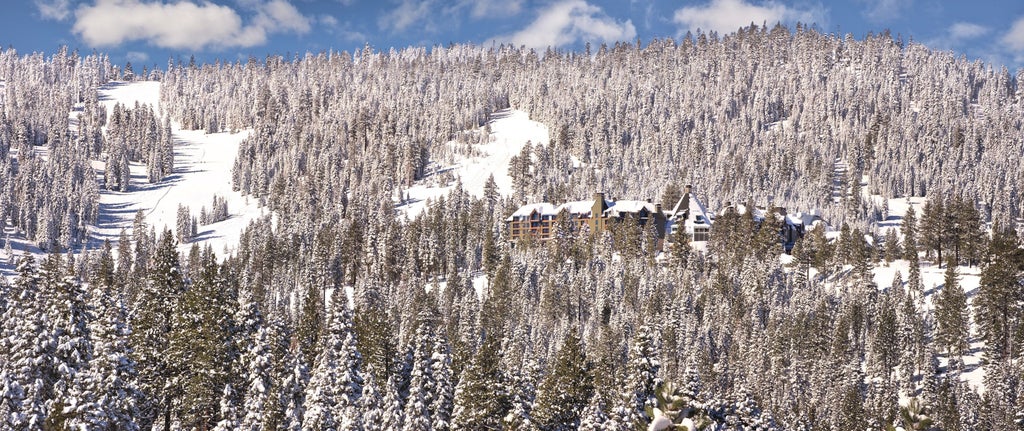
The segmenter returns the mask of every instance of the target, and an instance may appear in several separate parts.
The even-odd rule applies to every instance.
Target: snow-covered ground
[[[527,143],[545,145],[549,144],[549,129],[544,124],[531,120],[526,112],[512,109],[503,109],[492,114],[488,124],[491,131],[488,142],[471,146],[481,155],[458,160],[450,166],[442,167],[405,191],[405,202],[397,208],[409,218],[414,218],[425,209],[427,201],[448,194],[455,186],[454,182],[439,184],[437,180],[442,173],[450,173],[452,177],[461,179],[463,188],[467,193],[477,197],[483,197],[484,187],[489,176],[493,174],[499,191],[504,197],[513,193],[512,180],[508,173],[510,160],[519,153]],[[464,145],[452,141],[447,145],[454,146]]]
[[[207,134],[203,131],[180,130],[180,124],[172,123],[175,153],[174,173],[158,184],[149,184],[146,178],[144,165],[132,163],[132,180],[130,192],[102,191],[100,199],[100,216],[98,224],[92,234],[92,238],[116,240],[122,228],[130,230],[136,212],[141,209],[146,216],[146,222],[161,232],[165,226],[174,230],[177,222],[177,209],[179,204],[189,207],[192,214],[197,216],[204,205],[209,211],[214,195],[227,199],[230,216],[227,220],[197,228],[198,236],[191,242],[179,245],[183,252],[197,242],[202,248],[209,244],[218,255],[223,255],[226,250],[234,250],[242,231],[248,223],[263,214],[256,202],[232,190],[231,175],[239,144],[251,132]],[[156,82],[110,83],[100,90],[100,100],[110,115],[116,102],[132,108],[136,102],[152,105],[159,115],[159,101],[160,83]],[[101,169],[104,164],[97,163]]]
[[[96,226],[90,226],[89,249],[97,248],[105,238],[116,244],[122,227],[130,233],[136,212],[142,209],[148,225],[155,227],[158,233],[166,227],[173,231],[176,227],[178,204],[184,204],[197,218],[204,205],[209,211],[214,196],[218,195],[228,202],[229,219],[214,224],[198,226],[197,237],[190,242],[179,245],[179,251],[186,252],[195,242],[204,247],[209,244],[220,257],[235,249],[242,231],[250,221],[264,214],[257,202],[232,190],[231,175],[239,144],[251,132],[207,134],[203,131],[181,130],[179,124],[172,122],[175,160],[173,173],[160,183],[152,184],[147,181],[145,164],[131,163],[132,176],[130,190],[126,192],[101,190],[99,219]],[[159,114],[160,82],[114,82],[100,88],[99,100],[108,109],[108,118],[116,102],[131,108],[137,103],[152,105]],[[40,257],[42,252],[19,235],[11,235],[12,249],[16,255],[27,249]],[[105,165],[104,161],[92,161],[98,178],[102,178]],[[0,265],[3,273],[10,274],[13,270],[12,260],[7,258]],[[77,126],[77,110],[71,113],[73,129]]]

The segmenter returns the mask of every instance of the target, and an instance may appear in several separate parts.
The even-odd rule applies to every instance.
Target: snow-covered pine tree
[[[359,423],[357,403],[362,393],[362,358],[356,346],[355,336],[352,327],[352,318],[343,289],[336,289],[331,297],[331,305],[327,327],[323,339],[323,348],[317,358],[306,391],[303,429],[353,429]]]
[[[501,428],[503,419],[509,413],[510,407],[509,395],[506,391],[505,378],[500,366],[501,354],[499,341],[492,335],[485,335],[484,341],[472,358],[469,364],[464,370],[455,391],[454,406],[451,429],[456,430],[491,429]]]
[[[958,367],[962,356],[968,354],[968,344],[970,333],[970,318],[966,295],[959,281],[958,265],[953,256],[949,255],[947,259],[947,265],[944,283],[942,289],[934,300],[936,328],[935,336],[937,344],[943,348],[949,357],[951,366]]]
[[[282,428],[288,431],[301,431],[303,418],[305,414],[305,393],[309,380],[308,368],[300,349],[296,349],[289,355],[288,368],[282,384],[282,394],[285,413]]]
[[[245,380],[247,386],[242,405],[244,414],[241,418],[240,425],[240,430],[257,431],[262,431],[269,428],[267,423],[271,410],[278,408],[271,396],[271,386],[278,384],[272,380],[272,352],[270,328],[265,325],[259,328],[249,346],[249,351],[244,353],[241,363],[245,365],[247,374]]]
[[[44,263],[40,276],[52,291],[50,308],[46,313],[52,325],[50,329],[54,348],[49,373],[52,380],[51,398],[47,402],[48,416],[46,426],[56,428],[65,427],[81,403],[89,404],[95,401],[98,394],[82,386],[77,374],[85,372],[93,358],[93,345],[90,332],[89,323],[93,318],[92,308],[87,301],[87,295],[80,282],[65,265],[64,261],[59,254],[50,254]]]
[[[432,322],[424,321],[419,324],[413,342],[409,374],[408,392],[403,411],[403,431],[429,431],[433,429],[432,407],[436,398],[436,381],[433,375],[433,350],[436,338]]]
[[[362,431],[387,431],[386,424],[384,399],[376,383],[375,379],[371,373],[367,373],[364,378],[363,392],[358,402],[359,420]]]
[[[45,366],[52,357],[52,342],[46,328],[45,300],[41,288],[41,278],[32,255],[27,252],[19,259],[17,269],[18,275],[11,290],[11,299],[3,320],[14,324],[1,326],[6,349],[1,366],[6,379],[2,403],[10,415],[4,419],[15,429],[41,429],[46,415],[47,386]]]
[[[536,402],[532,411],[533,420],[538,428],[545,431],[558,431],[573,430],[579,427],[581,416],[593,395],[593,378],[590,373],[591,366],[586,356],[581,340],[570,331],[566,336],[559,351],[546,376],[539,387]]]
[[[88,429],[109,429],[115,426],[122,430],[131,431],[139,429],[136,419],[138,415],[139,392],[135,384],[138,373],[129,343],[131,332],[128,313],[122,295],[113,291],[111,284],[112,265],[93,277],[91,299],[97,318],[90,326],[94,344],[94,357],[86,371],[77,375],[81,382],[77,386],[83,391],[91,392],[91,397],[75,396],[78,400],[91,399],[88,403],[79,402],[78,414],[67,424],[72,428],[80,427]],[[110,247],[108,242],[105,249]]]
[[[238,430],[240,425],[239,418],[239,413],[237,403],[237,395],[232,388],[230,384],[226,384],[221,394],[219,408],[219,420],[213,428],[214,431],[229,431]]]
[[[178,312],[178,301],[184,290],[175,238],[169,230],[165,230],[155,251],[152,264],[148,271],[149,275],[138,293],[132,324],[133,330],[131,340],[140,371],[138,385],[142,396],[140,401],[138,423],[141,429],[149,429],[159,417],[165,424],[171,421],[175,395],[169,388],[173,378],[169,365],[168,349],[170,345],[171,324]],[[183,348],[193,349],[191,334],[182,333]],[[137,265],[144,265],[144,261],[135,260]],[[137,240],[136,249],[141,248]]]
[[[637,330],[629,352],[629,362],[627,366],[626,384],[618,405],[614,408],[612,414],[617,422],[626,426],[637,427],[645,425],[652,419],[646,416],[646,408],[654,402],[654,395],[657,388],[662,382],[659,377],[660,363],[660,350],[651,327],[647,325],[641,325]]]

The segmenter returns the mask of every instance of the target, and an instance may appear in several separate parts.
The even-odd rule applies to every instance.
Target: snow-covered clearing
[[[146,223],[161,231],[166,227],[174,231],[177,220],[177,209],[180,204],[190,208],[190,212],[197,217],[202,207],[210,208],[214,195],[227,199],[230,216],[227,220],[197,227],[198,236],[188,243],[179,245],[183,252],[197,242],[201,248],[210,245],[219,256],[236,247],[241,232],[249,222],[263,214],[255,201],[232,190],[231,175],[239,144],[251,132],[207,134],[203,131],[180,130],[180,124],[172,123],[175,149],[175,161],[173,174],[157,184],[149,184],[146,178],[144,165],[132,163],[132,182],[129,192],[101,191],[99,223],[91,235],[94,240],[116,240],[122,228],[131,229],[135,213],[141,209],[146,216]],[[117,102],[132,108],[136,102],[152,105],[159,114],[159,101],[160,83],[156,82],[110,83],[100,90],[100,100],[108,110],[108,117]],[[101,170],[104,163],[96,163]]]
[[[528,142],[537,145],[547,145],[549,141],[549,129],[544,124],[531,120],[526,112],[512,109],[503,109],[492,114],[488,123],[491,132],[486,143],[471,146],[480,156],[458,159],[454,164],[437,169],[415,185],[406,190],[398,209],[410,218],[414,218],[425,209],[428,200],[436,199],[449,193],[455,187],[455,179],[461,179],[463,189],[473,196],[482,197],[485,185],[489,176],[493,174],[499,193],[506,197],[513,193],[512,180],[508,173],[511,158],[518,154]],[[454,147],[464,145],[453,141],[447,144]],[[450,174],[453,181],[443,181],[448,176],[442,174]]]
[[[966,382],[977,391],[984,392],[984,371],[980,364],[981,360],[982,344],[978,339],[977,327],[972,325],[971,332],[970,355],[961,358],[964,364],[964,371],[961,375],[961,379]],[[926,309],[934,310],[935,298],[944,286],[946,267],[940,267],[929,262],[922,260],[920,267],[924,293],[923,304]],[[896,271],[900,272],[902,280],[906,281],[909,277],[909,263],[905,260],[897,260],[888,266],[880,265],[874,269],[874,281],[881,288],[891,287]],[[976,296],[980,283],[980,268],[976,267],[959,266],[958,270],[959,276],[958,282],[965,292],[970,304]],[[948,359],[944,355],[940,360],[940,366],[945,367],[948,363]]]
[[[251,132],[207,134],[203,131],[181,130],[179,124],[172,122],[175,161],[173,173],[160,183],[152,184],[147,181],[145,164],[131,163],[132,176],[130,190],[126,192],[101,190],[99,219],[95,226],[89,226],[88,249],[96,249],[106,238],[116,244],[121,230],[126,229],[130,234],[136,212],[142,210],[146,217],[146,223],[161,233],[165,227],[175,230],[179,203],[189,208],[197,218],[204,205],[209,211],[214,196],[218,195],[228,202],[229,218],[220,222],[197,227],[197,237],[190,242],[179,245],[179,251],[186,252],[196,242],[201,248],[209,244],[222,259],[230,251],[236,249],[241,232],[251,221],[265,213],[255,202],[232,190],[231,175],[239,144]],[[120,103],[131,109],[136,103],[152,105],[159,115],[160,82],[112,82],[100,88],[99,100],[107,109],[109,118],[115,104]],[[39,258],[43,252],[20,236],[13,234],[13,229],[8,229],[14,255],[28,249]],[[103,178],[104,161],[92,161],[99,181]],[[13,271],[13,259],[7,259],[0,270],[9,276]],[[73,130],[77,124],[77,109],[71,113]]]

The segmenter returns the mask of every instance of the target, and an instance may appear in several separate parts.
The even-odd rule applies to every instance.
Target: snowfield
[[[223,258],[236,249],[240,235],[249,222],[265,214],[255,200],[247,198],[232,190],[231,174],[239,144],[251,132],[207,134],[203,131],[181,130],[178,123],[172,122],[175,161],[173,173],[159,183],[151,184],[147,181],[145,164],[131,163],[132,178],[129,192],[101,190],[98,225],[90,226],[88,249],[97,249],[104,239],[116,244],[122,228],[130,234],[136,212],[142,210],[146,217],[146,223],[156,229],[159,235],[165,227],[175,231],[179,203],[189,208],[191,213],[198,218],[201,208],[205,206],[209,210],[214,196],[218,195],[228,202],[229,218],[220,222],[197,227],[197,237],[187,243],[179,244],[179,251],[186,252],[196,243],[201,247],[211,246],[218,256]],[[152,105],[159,115],[160,82],[112,82],[100,88],[99,101],[106,107],[109,118],[115,104],[120,103],[131,109],[136,103]],[[8,229],[11,240],[12,253],[16,256],[28,250],[40,258],[45,254],[33,244]],[[14,259],[5,255],[0,273],[12,276]],[[105,167],[105,161],[92,161],[99,182],[102,178]],[[72,113],[72,128],[77,125],[77,111]]]
[[[398,208],[400,212],[410,218],[414,218],[426,208],[427,201],[446,195],[456,186],[454,181],[441,184],[441,173],[450,173],[455,178],[461,179],[463,189],[471,195],[482,198],[485,184],[492,173],[499,192],[503,196],[509,196],[513,193],[512,180],[508,173],[511,158],[519,153],[528,142],[537,145],[546,145],[550,142],[548,126],[530,119],[528,113],[513,109],[503,109],[492,114],[488,124],[491,132],[486,143],[473,145],[473,149],[479,152],[480,156],[458,159],[454,164],[437,169],[415,185],[406,190]],[[465,145],[452,141],[447,144],[453,146]]]
[[[135,214],[139,209],[145,213],[147,224],[156,228],[159,234],[165,227],[175,230],[179,203],[189,208],[191,213],[197,217],[204,206],[209,210],[214,196],[218,195],[226,199],[230,216],[227,220],[197,227],[198,236],[190,242],[178,245],[181,251],[187,251],[195,242],[201,247],[211,246],[221,258],[236,248],[241,232],[250,221],[264,214],[255,201],[232,190],[231,179],[233,165],[240,144],[251,132],[207,134],[203,131],[180,130],[180,124],[172,122],[175,150],[174,173],[158,184],[149,184],[146,178],[144,165],[132,163],[132,180],[130,192],[101,191],[99,222],[91,236],[95,240],[109,239],[114,243],[123,227],[130,232]],[[159,116],[160,82],[139,82],[135,83],[111,83],[100,89],[100,101],[107,108],[108,118],[117,102],[130,108],[136,103],[152,105]],[[104,163],[95,163],[102,169]]]

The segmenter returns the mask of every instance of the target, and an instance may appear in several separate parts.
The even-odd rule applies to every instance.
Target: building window
[[[706,227],[695,227],[693,235],[693,241],[708,241],[710,236],[710,229]]]

